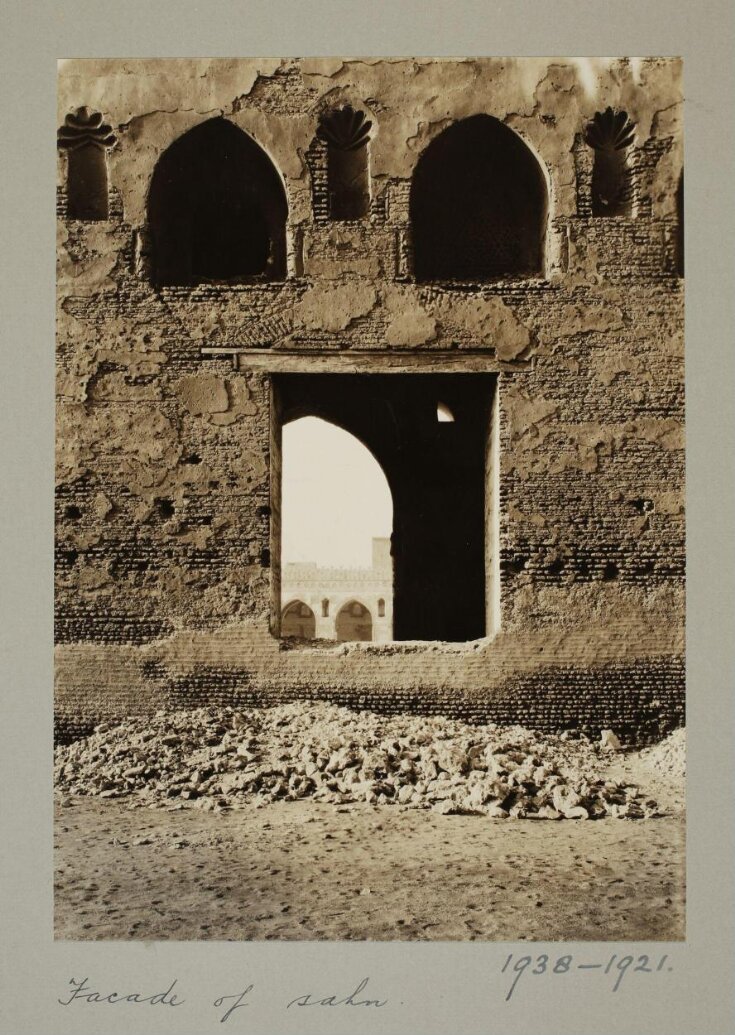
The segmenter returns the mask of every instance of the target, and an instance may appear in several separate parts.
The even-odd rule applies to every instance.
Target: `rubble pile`
[[[659,743],[641,752],[641,759],[659,773],[673,780],[684,781],[686,773],[686,730],[680,727]]]
[[[611,749],[609,742],[594,742],[580,734],[542,735],[518,726],[471,725],[441,717],[385,716],[318,703],[299,702],[266,709],[201,708],[127,720],[118,725],[100,724],[88,739],[55,749],[55,785],[59,793],[129,799],[133,805],[190,805],[214,810],[275,801],[307,798],[343,805],[359,802],[430,809],[443,813],[476,813],[495,818],[524,817],[555,820],[612,817],[639,818],[656,814],[657,805],[636,787],[605,778]]]

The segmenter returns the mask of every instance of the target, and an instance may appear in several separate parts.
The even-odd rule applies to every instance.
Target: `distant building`
[[[287,563],[283,565],[281,636],[349,641],[390,641],[393,637],[393,577],[389,538],[373,538],[372,543],[372,568],[324,568],[312,563]]]

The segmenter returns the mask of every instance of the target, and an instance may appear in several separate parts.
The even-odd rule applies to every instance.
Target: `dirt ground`
[[[580,821],[492,820],[481,816],[447,815],[396,806],[357,805],[337,807],[308,800],[276,803],[216,814],[193,809],[131,808],[122,802],[78,797],[56,811],[55,936],[60,939],[299,940],[683,940],[685,839],[683,789],[623,759],[613,768],[657,797],[665,815],[653,819]]]

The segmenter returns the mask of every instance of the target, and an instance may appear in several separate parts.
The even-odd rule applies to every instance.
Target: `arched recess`
[[[267,154],[249,135],[224,118],[214,118],[195,127],[173,142],[160,158],[153,175],[148,198],[148,218],[152,239],[154,281],[159,285],[185,285],[208,281],[278,280],[285,278],[287,201],[282,179]]]
[[[298,599],[286,605],[283,609],[281,620],[281,636],[286,637],[295,637],[303,639],[314,639],[316,631],[316,621],[314,613],[308,605]]]
[[[411,185],[410,204],[415,276],[418,281],[450,279],[487,280],[508,274],[529,275],[543,273],[545,236],[548,202],[545,174],[531,150],[516,133],[492,116],[479,114],[454,123],[433,140],[420,156]]]
[[[361,110],[355,110],[350,104],[321,114],[318,136],[327,144],[327,180],[330,218],[334,220],[357,220],[368,214],[370,209],[369,143],[372,124]]]
[[[373,626],[371,613],[367,607],[357,600],[351,600],[343,605],[338,612],[335,623],[336,638],[340,641],[371,641],[373,637]]]
[[[84,106],[67,115],[63,126],[58,130],[57,139],[59,148],[67,152],[67,218],[77,220],[107,220],[109,215],[107,152],[117,141],[110,125],[104,122],[102,114]]]
[[[591,207],[593,217],[627,217],[633,214],[634,187],[631,151],[635,136],[635,124],[629,119],[626,111],[615,110],[608,106],[603,112],[597,112],[585,128],[585,142],[595,151],[591,182]]]

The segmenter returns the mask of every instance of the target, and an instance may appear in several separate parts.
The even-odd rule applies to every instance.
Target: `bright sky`
[[[390,537],[392,526],[392,499],[386,479],[379,465],[370,452],[352,435],[318,418],[306,416],[283,427],[282,454],[282,562],[311,561],[323,566],[354,567],[370,567],[372,562],[372,537]]]

